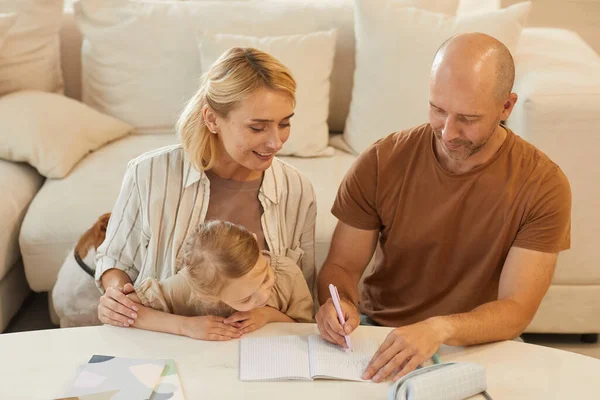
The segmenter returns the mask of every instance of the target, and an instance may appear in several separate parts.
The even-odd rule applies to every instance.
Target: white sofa
[[[518,71],[516,86],[520,99],[508,123],[518,133],[542,149],[561,166],[572,184],[573,201],[572,249],[560,255],[554,281],[527,332],[578,333],[600,333],[600,256],[595,247],[594,228],[600,225],[600,213],[596,206],[600,201],[600,166],[594,159],[600,140],[597,130],[600,120],[597,110],[600,100],[600,93],[578,83],[582,74],[599,74],[600,58],[575,34],[564,29],[525,29],[515,55]],[[111,209],[118,192],[127,161],[145,151],[176,142],[174,135],[132,135],[108,145],[86,156],[65,179],[47,179],[29,206],[20,233],[20,247],[28,284],[35,292],[51,292],[58,272],[69,249],[98,216]],[[317,266],[321,265],[326,255],[336,220],[329,212],[339,184],[356,156],[341,149],[344,145],[341,135],[331,134],[331,144],[337,147],[334,157],[312,158],[285,157],[285,161],[299,168],[313,183],[318,197],[317,242]],[[61,47],[66,93],[70,97],[81,100],[81,37],[70,12],[65,12],[61,35]],[[354,64],[336,65],[332,79],[334,91],[349,93]],[[330,125],[339,129],[347,114],[347,105],[331,104]],[[331,17],[332,25],[343,24],[343,29],[352,29],[352,10]],[[13,173],[29,174],[29,199],[41,182],[41,178],[20,167]],[[354,43],[351,35],[340,35],[337,46],[352,49]],[[20,182],[11,186],[11,190],[25,190]],[[0,305],[4,302],[2,280],[0,284]],[[15,220],[13,232],[19,227]],[[4,269],[0,264],[0,279]],[[27,203],[23,194],[21,204]]]

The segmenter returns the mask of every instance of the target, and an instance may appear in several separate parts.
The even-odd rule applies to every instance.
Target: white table
[[[138,330],[104,326],[99,327],[60,329],[0,335],[0,399],[48,399],[62,396],[76,375],[78,366],[85,363],[94,354],[144,358],[172,358],[176,360],[186,399],[267,399],[276,398],[314,400],[386,399],[389,383],[380,384],[336,381],[289,382],[240,382],[238,362],[239,342],[204,342],[181,337]],[[467,348],[442,347],[439,353],[442,361],[471,361],[483,364],[487,370],[489,392],[494,400],[505,399],[515,400],[520,399],[600,399],[600,360],[559,350],[512,341]],[[293,335],[307,335],[318,332],[315,324],[281,324],[270,324],[248,336]],[[353,335],[368,335],[383,340],[390,328],[360,327]]]

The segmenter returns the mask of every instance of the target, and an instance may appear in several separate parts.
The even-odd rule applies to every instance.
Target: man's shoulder
[[[532,172],[537,176],[545,175],[549,173],[552,173],[558,170],[562,174],[558,165],[545,153],[540,149],[511,130],[510,131],[514,136],[514,144],[511,149],[512,161],[519,164],[524,172]]]
[[[392,133],[380,139],[374,143],[372,147],[376,148],[378,152],[393,153],[400,152],[408,150],[413,151],[416,146],[428,143],[428,141],[431,137],[433,131],[429,123],[425,123],[425,124]]]
[[[388,164],[391,159],[408,159],[406,156],[417,151],[425,151],[430,144],[433,131],[429,122],[421,125],[392,133],[380,139],[361,154],[362,157],[376,157],[379,164]]]

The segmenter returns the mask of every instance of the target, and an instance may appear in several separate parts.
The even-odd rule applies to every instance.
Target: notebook
[[[174,360],[170,359],[165,361],[165,367],[158,383],[151,395],[149,400],[162,400],[166,399],[173,400],[185,400],[182,387]]]
[[[338,346],[327,342],[317,335],[310,336],[282,336],[251,338],[243,338],[240,342],[240,380],[245,381],[311,380],[316,379],[333,379],[355,381],[365,381],[361,377],[373,355],[377,350],[380,344],[373,338],[352,338],[353,351],[349,352]]]
[[[138,399],[151,400],[165,399],[180,400],[184,399],[180,381],[174,361],[169,360],[136,359],[99,355],[94,355],[89,361],[89,363],[82,366],[78,375],[66,395],[71,399],[88,400],[117,400],[121,399],[132,400]]]

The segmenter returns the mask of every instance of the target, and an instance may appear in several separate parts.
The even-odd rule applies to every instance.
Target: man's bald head
[[[510,52],[503,43],[488,35],[480,33],[467,33],[454,36],[442,44],[436,53],[432,67],[431,74],[432,79],[436,79],[441,73],[447,73],[451,70],[454,75],[463,74],[481,82],[491,82],[495,85],[491,89],[493,94],[498,100],[503,101],[511,93],[515,77],[515,71],[514,62]]]

